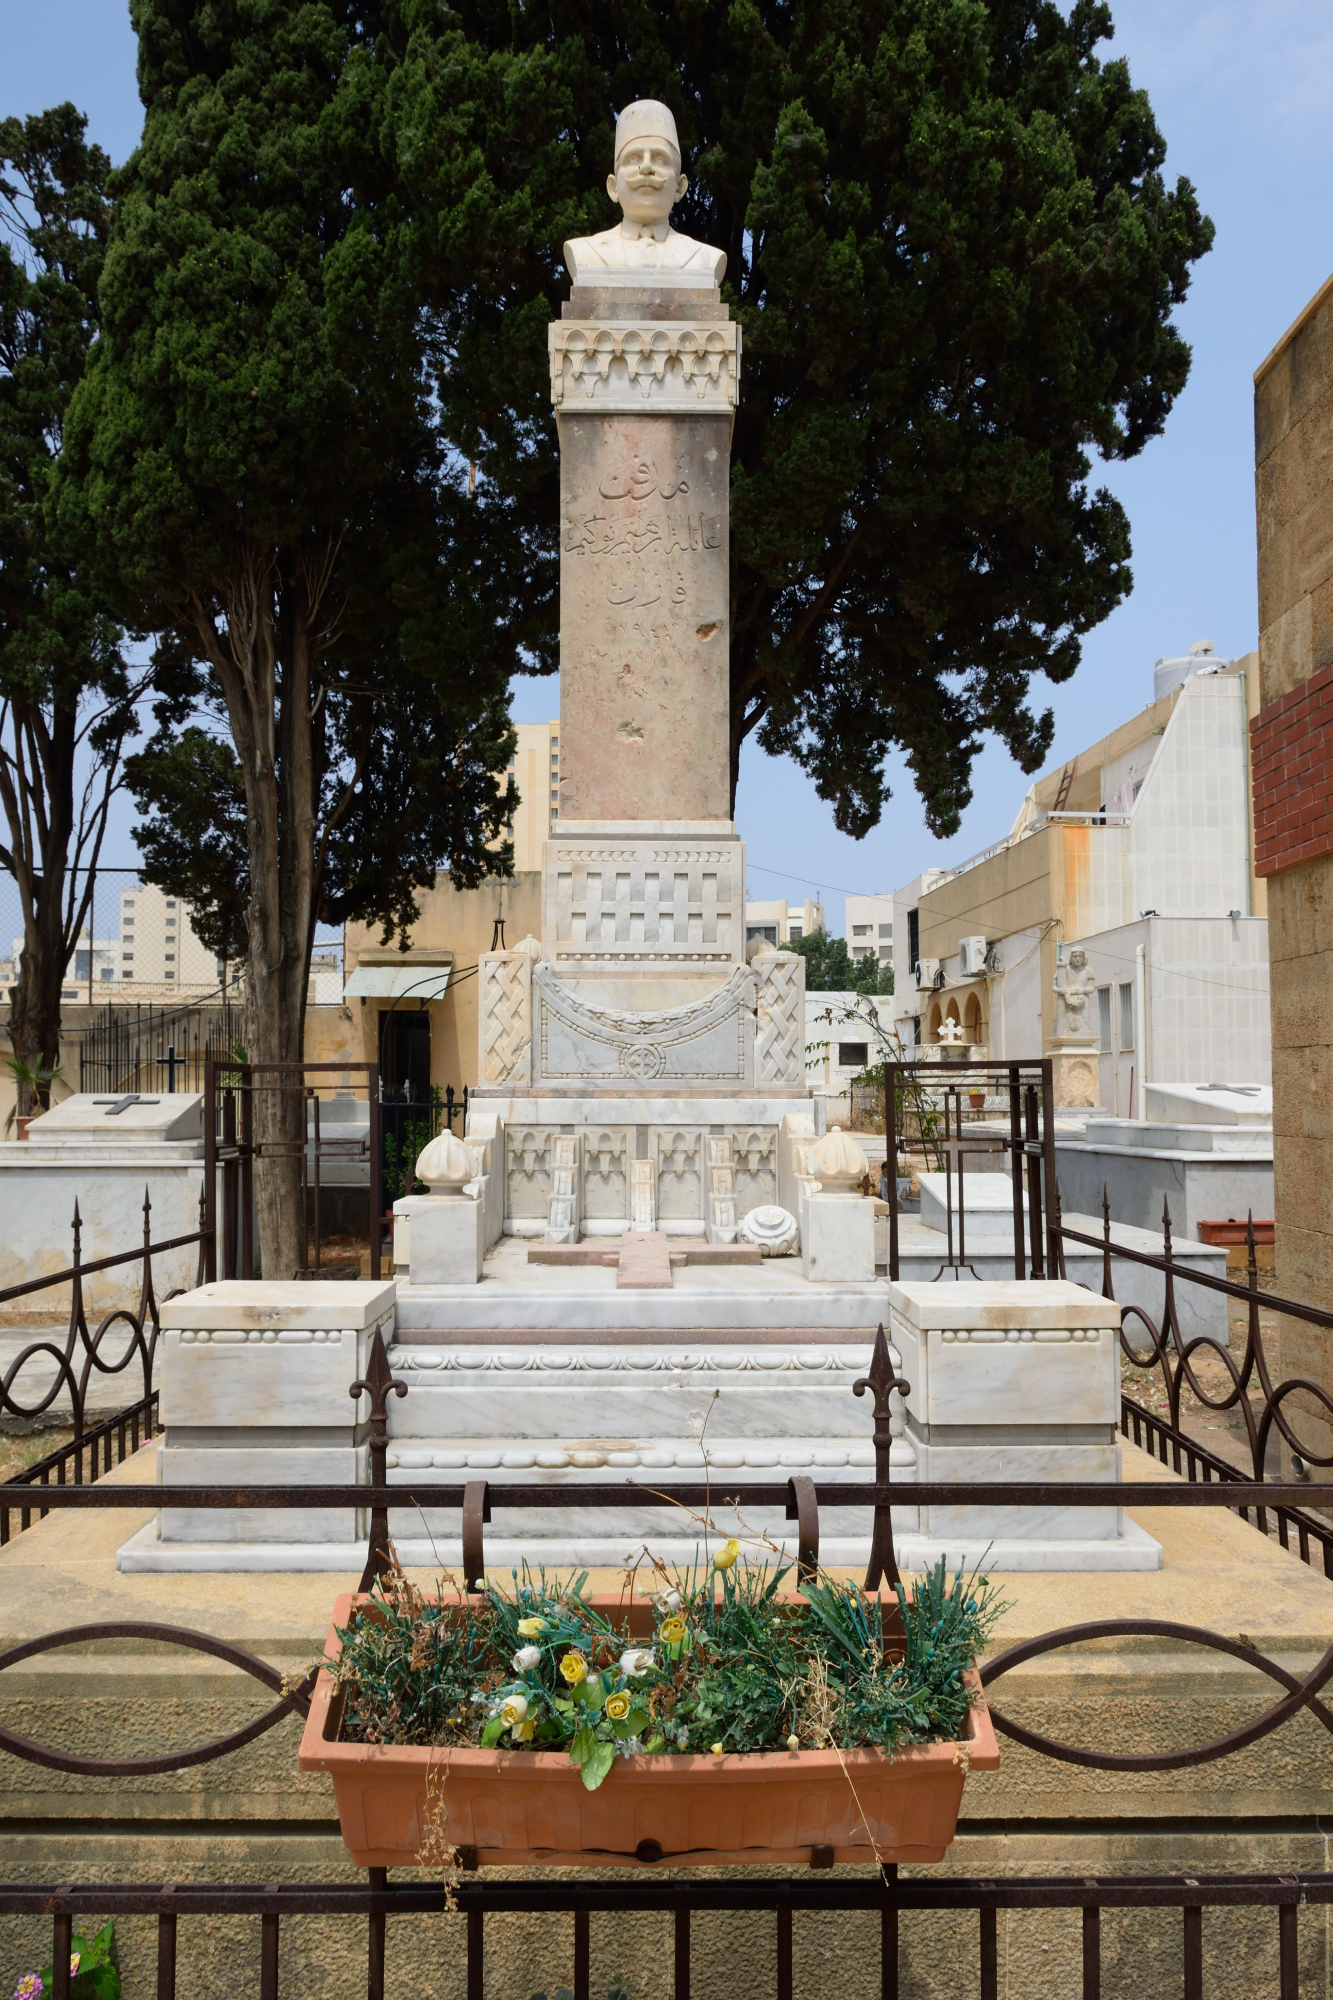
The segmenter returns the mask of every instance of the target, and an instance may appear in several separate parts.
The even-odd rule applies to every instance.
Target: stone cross
[[[958,1022],[951,1018],[944,1022],[938,1032],[938,1040],[948,1046],[956,1046],[964,1042],[965,1038],[964,1031]]]

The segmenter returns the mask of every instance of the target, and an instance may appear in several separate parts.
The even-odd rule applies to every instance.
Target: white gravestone
[[[199,1230],[204,1151],[201,1094],[160,1092],[75,1093],[32,1122],[27,1140],[0,1142],[0,1286],[20,1283],[70,1263],[71,1223],[77,1201],[82,1225],[82,1256],[85,1262],[126,1251],[143,1241],[145,1192],[150,1199],[152,1236],[161,1241]],[[142,1266],[129,1264],[86,1280],[85,1298],[94,1313],[138,1304]],[[194,1284],[199,1264],[196,1245],[168,1253],[153,1265],[156,1296]]]

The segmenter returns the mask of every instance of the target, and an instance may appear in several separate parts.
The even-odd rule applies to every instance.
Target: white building
[[[746,942],[760,937],[770,943],[781,945],[825,929],[825,913],[822,904],[806,899],[801,905],[789,904],[786,900],[746,902]]]
[[[1266,887],[1254,874],[1247,724],[1258,702],[1256,655],[1228,663],[1202,641],[1184,658],[1157,662],[1155,699],[1111,735],[1031,785],[1010,834],[959,867],[923,875],[895,896],[895,1017],[904,1041],[938,1042],[947,1022],[958,1022],[964,1042],[997,1057],[1033,1058],[1049,1051],[1056,1032],[1056,984],[1076,943],[1084,949],[1097,1000],[1087,1029],[1096,1035],[1100,1103],[1118,1116],[1142,1115],[1144,1079],[1165,1085],[1226,1081],[1263,1086],[1270,1080]]]
[[[885,1051],[866,1015],[873,1013],[884,1036],[891,1037],[895,1030],[893,998],[886,996],[868,996],[852,992],[815,992],[807,994],[806,1031],[806,1074],[808,1083],[832,1096],[845,1094],[854,1078],[883,1060]]]
[[[847,895],[845,911],[845,938],[853,961],[873,957],[882,965],[891,963],[893,955],[894,896],[892,891],[868,895]]]

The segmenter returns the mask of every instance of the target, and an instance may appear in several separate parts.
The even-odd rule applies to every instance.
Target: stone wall
[[[1327,797],[1328,777],[1279,769],[1284,721],[1312,702],[1333,660],[1333,282],[1331,278],[1257,371],[1255,392],[1256,490],[1262,708],[1251,729],[1255,760],[1275,781],[1257,829],[1260,864],[1268,875],[1273,1043],[1276,1261],[1280,1291],[1324,1307],[1333,1293],[1333,858],[1323,841],[1310,842]],[[1280,1374],[1310,1376],[1333,1392],[1333,1358],[1326,1333],[1283,1324]],[[1327,1454],[1333,1447],[1333,1430],[1305,1412],[1297,1424],[1302,1437]],[[1299,808],[1292,820],[1282,808],[1293,801]]]

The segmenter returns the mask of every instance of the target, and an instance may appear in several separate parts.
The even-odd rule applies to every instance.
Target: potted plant
[[[652,1596],[585,1596],[586,1573],[565,1583],[526,1573],[513,1592],[421,1596],[399,1572],[367,1596],[340,1595],[301,1744],[299,1767],[332,1775],[344,1840],[358,1867],[401,1866],[456,1850],[475,1863],[622,1865],[632,1862],[940,1861],[953,1837],[967,1770],[998,1768],[998,1751],[973,1661],[1000,1608],[978,1578],[947,1580],[943,1562],[906,1592],[874,1597],[825,1575],[784,1592],[788,1569],[737,1565],[733,1540],[702,1578],[658,1575]]]

